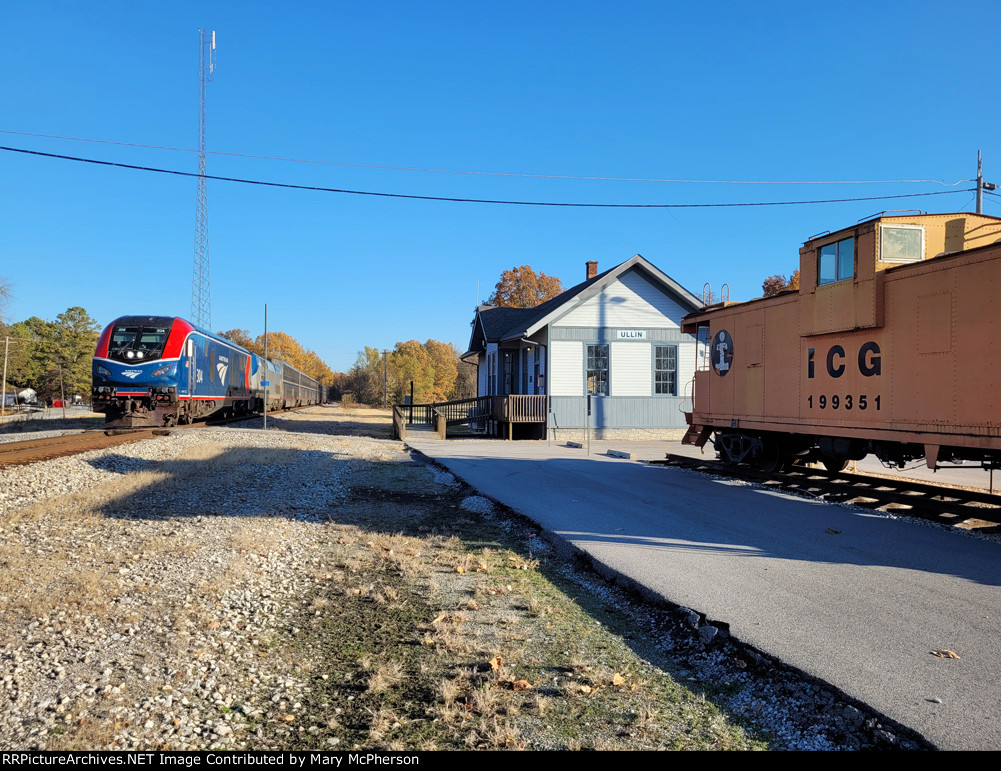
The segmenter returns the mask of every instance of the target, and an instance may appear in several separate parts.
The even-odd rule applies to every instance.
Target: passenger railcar
[[[124,426],[170,426],[220,414],[243,414],[264,408],[264,381],[269,379],[268,397],[273,409],[319,403],[319,385],[283,362],[270,362],[225,339],[197,327],[181,318],[154,316],[124,316],[112,322],[99,337],[93,362],[93,409],[105,413],[107,423]],[[286,368],[298,385],[303,378],[316,386],[297,392],[294,399],[286,396],[288,390],[283,384]]]
[[[321,403],[322,389],[320,383],[285,362],[277,361],[267,361],[267,379],[270,384],[267,389],[268,411],[273,411]],[[258,384],[265,378],[257,378],[258,387],[255,393],[257,409],[261,409],[264,403],[265,389]]]
[[[1001,461],[1001,359],[990,354],[1001,333],[1001,219],[978,214],[880,215],[839,231],[810,238],[800,250],[800,289],[742,303],[720,303],[685,317],[682,329],[697,335],[699,354],[685,443],[704,446],[711,438],[723,461],[753,461],[770,470],[796,459],[823,461],[831,469],[873,453],[885,463],[899,465],[924,457],[929,468],[967,459],[992,467]]]

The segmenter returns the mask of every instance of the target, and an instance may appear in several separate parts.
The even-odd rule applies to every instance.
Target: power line
[[[962,192],[970,192],[974,189],[966,189],[880,196],[788,201],[710,203],[631,204],[527,201],[434,196],[333,188],[211,175],[200,175],[195,173],[56,154],[4,146],[0,146],[0,150],[111,167],[121,168],[187,177],[200,177],[213,180],[280,188],[390,198],[450,202],[534,206],[593,208],[655,208],[662,209],[743,207],[800,205],[913,198],[918,197],[946,195]]]
[[[902,184],[935,184],[945,187],[954,187],[974,180],[964,179],[951,183],[930,179],[880,180],[830,180],[824,181],[730,180],[652,178],[560,175],[529,173],[443,169],[332,161],[208,150],[208,154],[232,157],[385,170],[471,175],[567,180],[672,183],[684,184],[775,185]],[[149,149],[196,153],[198,149],[155,145],[7,130],[0,130],[0,134],[6,134]]]

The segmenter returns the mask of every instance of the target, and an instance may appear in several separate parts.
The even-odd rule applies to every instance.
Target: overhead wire
[[[972,191],[967,189],[891,195],[808,200],[756,202],[692,203],[645,204],[617,203],[555,202],[472,198],[422,195],[347,189],[294,184],[196,173],[65,155],[5,146],[0,146],[0,150],[23,154],[104,166],[186,177],[201,177],[212,180],[279,188],[389,198],[449,202],[529,206],[593,208],[654,208],[658,209],[713,208],[800,205],[911,198],[944,195]]]
[[[567,180],[668,183],[687,184],[769,185],[906,184],[935,184],[945,187],[954,187],[974,180],[964,179],[951,183],[930,179],[878,180],[740,180],[648,178],[563,175],[532,173],[485,171],[446,169],[321,160],[219,151],[204,151],[211,155],[267,160],[385,170],[453,174]],[[198,149],[166,146],[8,130],[0,130],[0,134],[6,134],[71,141],[105,144],[146,149],[196,153]]]

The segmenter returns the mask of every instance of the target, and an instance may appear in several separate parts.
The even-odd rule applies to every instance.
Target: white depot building
[[[545,422],[523,424],[518,434],[542,438],[544,427],[554,439],[577,439],[588,425],[594,438],[680,438],[686,427],[682,404],[689,399],[696,362],[696,338],[680,331],[682,317],[703,307],[702,301],[638,254],[621,264],[598,275],[596,261],[587,262],[587,280],[541,305],[527,309],[482,305],[476,309],[469,349],[462,358],[478,364],[478,396],[544,396]]]

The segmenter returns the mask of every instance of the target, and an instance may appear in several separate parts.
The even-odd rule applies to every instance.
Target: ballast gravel
[[[59,737],[70,723],[86,748],[245,749],[266,721],[289,733],[308,730],[296,712],[309,680],[295,665],[270,659],[269,642],[278,633],[296,635],[291,621],[321,567],[310,548],[324,528],[325,510],[344,493],[344,479],[353,461],[407,458],[400,443],[356,437],[224,429],[195,429],[156,439],[0,471],[0,568],[7,576],[0,587],[0,746],[23,749],[60,748]],[[80,518],[74,507],[91,505],[99,500],[98,513]],[[47,591],[51,601],[21,591],[29,585]],[[128,480],[144,474],[139,486]]]
[[[295,640],[306,597],[326,568],[315,546],[331,525],[325,514],[348,494],[348,476],[355,464],[407,460],[402,443],[361,437],[273,430],[203,428],[178,431],[164,437],[0,471],[0,746],[18,749],[263,749],[276,738],[294,746],[296,735],[319,732],[302,707],[315,676],[308,662],[280,659],[274,640]],[[771,732],[781,746],[792,749],[847,749],[860,746],[854,735],[873,736],[872,719],[818,687],[786,677],[769,679],[734,669],[734,660],[715,644],[699,645],[697,628],[688,643],[649,620],[650,641],[667,655],[684,661],[694,681],[730,681],[735,692],[728,706]],[[598,578],[567,563],[567,574],[582,588],[620,605],[626,598]],[[462,509],[493,516],[498,525],[519,529],[487,498],[473,494],[462,500]],[[460,484],[451,474],[428,465],[431,483],[453,489]],[[550,544],[528,531],[534,553],[549,552]],[[832,723],[847,741],[831,741]],[[60,744],[60,737],[72,729],[72,743]]]

